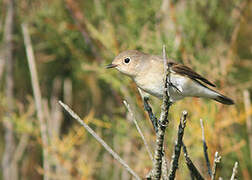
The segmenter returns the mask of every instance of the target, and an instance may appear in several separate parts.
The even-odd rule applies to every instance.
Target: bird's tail
[[[218,94],[214,99],[213,97],[214,100],[223,104],[230,105],[234,104],[234,101],[231,99],[223,95],[218,93]]]

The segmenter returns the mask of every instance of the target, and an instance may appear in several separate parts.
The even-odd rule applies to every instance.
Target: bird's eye
[[[125,64],[126,63],[129,63],[130,61],[130,57],[129,59],[128,57],[124,59]]]

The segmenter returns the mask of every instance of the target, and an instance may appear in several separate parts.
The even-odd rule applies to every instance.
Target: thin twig
[[[143,141],[149,156],[152,161],[153,161],[153,157],[151,151],[145,138],[140,128],[136,119],[130,106],[125,99],[123,102],[125,106],[128,110],[130,114],[137,129]]]
[[[158,128],[157,119],[155,115],[152,110],[151,105],[150,107],[148,100],[149,102],[149,98],[143,96],[144,104],[144,108],[148,113],[150,119],[152,123],[154,129],[156,133],[158,132]],[[168,165],[165,155],[164,157],[165,153],[164,149],[163,148],[162,167],[162,176],[163,180],[169,179],[168,178]],[[146,176],[147,180],[148,178],[150,179],[152,174],[151,172]]]
[[[13,127],[13,123],[11,120],[11,116],[14,111],[14,73],[13,69],[14,69],[13,46],[13,39],[14,17],[14,13],[15,9],[13,0],[9,0],[7,4],[7,13],[5,19],[4,31],[2,52],[0,59],[1,63],[0,76],[2,76],[4,66],[5,64],[6,72],[5,81],[5,85],[6,107],[7,112],[6,113],[7,118],[3,121],[4,133],[4,150],[2,158],[2,169],[3,179],[17,179],[18,174],[17,173],[17,164],[13,160],[13,154],[15,150],[15,145],[16,147]]]
[[[237,180],[238,178],[237,179],[238,167],[238,162],[235,162],[235,164],[233,168],[232,176],[231,176],[230,180]]]
[[[68,113],[84,127],[99,143],[112,155],[114,159],[115,159],[122,165],[123,165],[128,172],[137,179],[140,180],[140,178],[129,166],[117,153],[113,151],[111,147],[102,139],[96,134],[94,130],[90,128],[87,124],[83,122],[79,116],[71,109],[65,104],[63,102],[59,101],[59,103]]]
[[[209,176],[211,177],[212,175],[211,167],[208,155],[207,149],[208,149],[205,139],[204,128],[202,119],[200,119],[200,122],[202,130],[202,137],[203,147],[204,155],[206,162],[207,167]]]
[[[148,102],[149,99],[146,97],[143,98],[144,102],[144,108],[148,113],[150,119],[152,123],[154,129],[156,133],[158,132],[158,128],[157,119],[155,116],[155,115],[152,111],[152,109]]]
[[[158,131],[156,139],[156,143],[154,157],[154,167],[152,173],[153,171],[153,179],[155,179],[159,180],[161,177],[162,158],[163,154],[163,148],[164,136],[166,128],[169,123],[168,117],[169,109],[171,105],[171,102],[169,101],[168,88],[168,84],[170,73],[169,67],[167,62],[165,46],[163,46],[163,57],[164,61],[165,77],[164,85],[163,102],[162,104],[161,111],[160,119],[158,123]]]
[[[216,152],[215,155],[213,166],[211,178],[211,180],[214,180],[216,175],[217,170],[221,161],[221,156],[218,155],[218,152]]]
[[[18,176],[17,164],[13,160],[13,154],[15,150],[16,146],[14,132],[13,127],[13,123],[11,120],[12,113],[14,112],[14,73],[13,69],[14,69],[13,47],[13,43],[14,15],[15,11],[14,4],[14,0],[10,0],[6,3],[7,9],[7,13],[5,19],[4,32],[3,39],[3,43],[1,47],[0,62],[1,66],[0,73],[0,81],[4,70],[4,66],[6,71],[5,80],[5,85],[6,107],[6,111],[7,109],[6,116],[7,118],[3,121],[4,133],[4,150],[2,158],[2,169],[3,179],[11,179],[15,180]]]
[[[178,168],[178,161],[180,156],[181,148],[181,147],[183,143],[182,141],[184,133],[184,129],[186,125],[186,123],[187,111],[183,111],[180,121],[180,122],[178,130],[178,134],[177,141],[174,148],[174,153],[172,157],[171,166],[169,174],[169,179],[171,180],[175,179],[176,171]]]
[[[150,107],[148,100],[149,102],[149,98],[144,96],[142,96],[142,93],[141,95],[143,98],[144,104],[144,108],[148,113],[150,119],[152,123],[154,129],[157,134],[158,130],[158,126],[157,122],[158,122],[156,117],[152,110],[151,105]],[[165,153],[164,149],[163,149],[162,166],[162,176],[163,180],[169,179],[168,178],[168,165],[165,155],[164,157]],[[152,171],[150,172],[146,176],[147,179],[151,179],[152,173]],[[139,89],[140,93],[142,92]]]
[[[44,180],[48,180],[49,178],[48,176],[50,168],[49,164],[48,151],[47,149],[48,147],[47,127],[44,116],[42,104],[42,100],[39,83],[36,66],[35,61],[35,59],[32,45],[28,29],[27,24],[22,24],[22,29],[26,51],[31,78],[32,85],[36,108],[37,113],[37,117],[39,121],[40,131],[42,139],[43,147],[43,167],[45,172],[44,176]]]
[[[182,142],[183,149],[185,160],[186,158],[186,163],[189,170],[191,174],[192,180],[193,178],[194,177],[198,180],[204,180],[204,179],[193,163],[190,158],[187,151],[185,144]]]

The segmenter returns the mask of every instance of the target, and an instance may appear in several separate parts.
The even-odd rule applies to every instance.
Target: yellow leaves
[[[62,137],[62,139],[57,138],[53,138],[50,145],[49,150],[50,154],[60,162],[61,166],[65,169],[70,172],[75,171],[78,179],[90,177],[93,173],[94,169],[99,165],[96,161],[96,159],[100,151],[100,148],[92,149],[93,143],[91,143],[87,132],[83,127],[78,124],[74,124],[71,129],[66,135]],[[111,124],[104,121],[95,117],[95,110],[91,109],[87,115],[82,120],[87,124],[93,124],[97,127],[106,128],[110,128]]]
[[[29,102],[28,106],[27,107],[23,107],[25,106],[19,102],[16,102],[16,107],[17,105],[18,112],[14,112],[7,117],[5,115],[3,119],[7,121],[12,121],[12,122],[14,125],[15,130],[19,133],[26,133],[31,134],[36,133],[34,126],[34,122],[35,108],[33,101],[29,96],[27,99]],[[26,108],[28,109],[25,109]]]
[[[94,118],[94,113],[95,115],[94,109],[91,109],[89,113],[84,119],[83,121],[87,124],[90,124],[91,123],[97,126],[97,127],[106,128],[110,128],[111,126],[111,124],[107,122],[105,122],[97,118]]]
[[[84,128],[78,125],[77,125],[73,127],[74,129],[67,134],[69,135],[64,136],[62,140],[56,139],[54,139],[54,143],[52,144],[57,144],[58,148],[59,146],[58,151],[59,149],[61,153],[69,153],[74,147],[75,146],[79,146],[81,145],[86,141],[87,133]],[[94,119],[95,111],[92,109],[89,113],[83,120],[86,124],[90,124],[91,123],[97,126],[98,127],[106,128],[110,128],[111,126],[111,124],[106,122],[103,122],[102,120],[95,118]]]

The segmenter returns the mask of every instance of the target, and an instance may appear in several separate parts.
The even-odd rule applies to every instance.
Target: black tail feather
[[[234,104],[234,101],[231,99],[223,95],[218,95],[217,98],[213,99],[223,104],[230,105]]]

